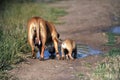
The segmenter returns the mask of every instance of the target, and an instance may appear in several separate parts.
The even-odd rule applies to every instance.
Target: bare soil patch
[[[117,5],[119,5],[118,2],[119,0],[76,0],[64,0],[66,1],[62,1],[52,4],[49,5],[55,7],[60,7],[65,8],[65,10],[69,13],[65,16],[60,18],[59,20],[63,22],[64,22],[64,24],[56,25],[57,30],[60,34],[60,35],[63,40],[67,38],[71,38],[75,40],[78,43],[86,44],[93,47],[97,49],[101,49],[104,52],[106,52],[104,44],[107,42],[107,38],[103,31],[107,28],[113,25],[114,21],[112,19],[113,12],[117,11],[116,8]],[[21,80],[80,80],[80,75],[85,75],[85,77],[87,77],[82,80],[86,80],[86,78],[89,80],[90,76],[89,74],[94,70],[96,65],[104,58],[100,56],[90,56],[82,59],[78,59],[74,61],[60,60],[60,61],[53,59],[55,60],[52,60],[40,61],[36,59],[32,59],[28,58],[26,59],[27,61],[21,63],[14,69],[10,71],[9,72],[9,73],[14,75],[20,79]]]

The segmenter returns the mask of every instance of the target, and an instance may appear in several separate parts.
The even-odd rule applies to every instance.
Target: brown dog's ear
[[[60,36],[59,32],[58,34],[57,32],[57,38],[61,37]]]
[[[57,33],[58,42],[61,44],[63,40],[61,38],[60,40],[60,35],[61,34]]]
[[[59,44],[62,44],[63,40],[59,38],[58,41]]]

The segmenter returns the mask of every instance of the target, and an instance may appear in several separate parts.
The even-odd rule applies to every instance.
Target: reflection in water
[[[77,58],[83,58],[90,55],[97,55],[102,53],[102,51],[94,49],[86,45],[77,45]]]
[[[49,50],[45,50],[44,55],[44,59],[49,59],[49,58],[51,54],[47,51]],[[36,57],[39,58],[40,58],[40,54],[41,53],[37,52]]]
[[[94,49],[86,45],[77,44],[77,59],[86,57],[90,55],[97,55],[102,53],[102,51]],[[51,55],[48,50],[47,48],[44,53],[44,59],[49,59],[49,58]],[[37,52],[36,57],[39,58],[40,58],[40,56],[39,52]],[[61,51],[59,46],[59,52],[61,56]],[[56,53],[52,54],[55,55],[55,54]]]
[[[111,28],[107,31],[118,35],[120,35],[120,26],[116,26]]]

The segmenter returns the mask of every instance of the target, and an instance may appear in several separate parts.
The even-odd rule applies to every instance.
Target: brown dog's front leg
[[[60,59],[60,55],[58,49],[58,42],[56,38],[53,39],[53,40],[56,53],[56,56],[59,61]]]
[[[35,54],[36,56],[34,46],[32,49],[32,58],[35,59],[36,58]]]
[[[35,47],[33,43],[32,39],[29,38],[28,40],[31,48],[32,50],[32,58],[35,59],[36,57],[35,51]]]

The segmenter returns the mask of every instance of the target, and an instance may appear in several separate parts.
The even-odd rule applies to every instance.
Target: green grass
[[[0,80],[20,80],[13,75],[11,75],[5,72],[0,72]]]
[[[119,64],[120,60],[120,55],[116,55],[118,56],[110,57],[106,57],[103,62],[104,63],[99,64],[93,74],[93,79],[98,80],[120,80],[120,62]]]
[[[92,76],[91,79],[96,80],[120,80],[120,48],[118,48],[114,46],[110,51],[109,49],[109,51],[106,55],[105,53],[105,58],[102,62],[102,63],[99,64],[96,68],[91,76]],[[115,35],[111,33],[108,33],[108,41],[107,45],[110,46],[112,46],[116,44],[115,39]]]
[[[108,56],[113,57],[118,56],[119,55],[120,57],[120,48],[114,48],[114,47],[109,51]]]
[[[49,21],[52,21],[54,23],[62,23],[58,21],[58,17],[63,16],[67,13],[62,9],[60,8],[49,7],[48,4],[34,3],[29,2],[25,3],[24,2],[22,3],[7,3],[6,7],[5,5],[4,8],[4,9],[0,11],[0,70],[4,71],[4,70],[8,69],[8,65],[9,66],[14,63],[14,64],[19,62],[20,61],[24,60],[21,55],[27,53],[31,51],[29,45],[27,43],[27,32],[26,28],[27,20],[32,17],[35,16],[39,16]]]
[[[106,33],[108,37],[108,42],[105,44],[108,46],[114,46],[116,42],[115,34],[109,32],[107,33]]]
[[[80,80],[85,80],[85,75],[82,73],[80,73],[76,76],[78,76]]]
[[[94,67],[90,70],[92,71],[90,72],[86,75],[87,74],[83,74],[79,73],[77,76],[81,79],[79,80],[120,80],[120,48],[115,45],[117,44],[116,41],[115,37],[120,35],[115,35],[115,34],[108,32],[110,33],[106,33],[107,35],[108,41],[105,46],[110,47],[110,50],[106,53],[101,56],[104,58],[101,62],[97,63],[99,65],[95,66],[92,66]],[[89,68],[93,67],[88,63],[86,65],[86,62],[84,66]]]
[[[9,80],[9,79],[13,80],[17,80],[19,79],[15,78],[11,75],[6,73],[6,70],[9,70],[13,68],[11,65],[13,65],[25,60],[25,56],[24,55],[29,52],[31,52],[31,50],[27,42],[27,26],[26,28],[27,20],[30,18],[34,16],[39,16],[45,19],[46,20],[50,21],[56,24],[61,23],[63,22],[58,21],[58,17],[64,16],[66,13],[63,9],[59,8],[56,8],[48,6],[48,4],[44,3],[45,4],[39,3],[35,3],[29,2],[25,3],[24,1],[20,3],[15,1],[15,3],[7,3],[8,0],[5,0],[7,1],[3,4],[7,5],[3,7],[0,11],[0,80]]]

